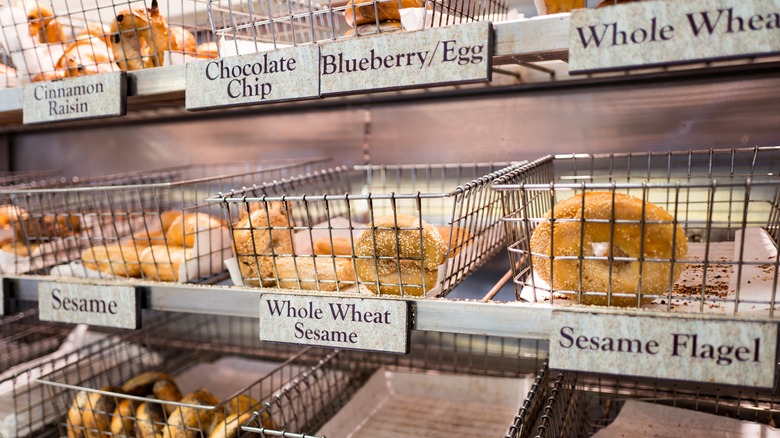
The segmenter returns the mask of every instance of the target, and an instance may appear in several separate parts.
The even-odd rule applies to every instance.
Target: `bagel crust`
[[[629,195],[607,192],[586,192],[558,203],[545,217],[557,219],[552,226],[550,221],[541,222],[534,231],[530,241],[533,270],[554,289],[588,292],[610,292],[638,295],[641,271],[641,295],[656,295],[666,293],[685,267],[676,261],[672,273],[672,260],[684,259],[688,249],[685,233],[672,215],[661,207]],[[638,302],[636,297],[614,295],[608,303],[607,296],[582,295],[582,304],[636,307]],[[617,260],[607,260],[582,259],[591,256],[608,256],[634,259],[629,261]],[[605,253],[597,253],[594,244],[607,244]],[[653,298],[642,297],[641,304],[649,303]],[[570,222],[559,219],[576,219]],[[551,252],[555,257],[551,264]],[[549,250],[552,242],[554,250]]]
[[[357,274],[363,285],[374,293],[420,296],[435,287],[438,279],[438,266],[445,262],[447,247],[437,228],[416,217],[398,214],[397,216],[387,216],[376,219],[371,228],[362,233],[355,245]]]

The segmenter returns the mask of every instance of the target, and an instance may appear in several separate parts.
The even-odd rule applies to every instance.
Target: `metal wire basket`
[[[590,436],[608,427],[626,427],[629,423],[633,433],[641,435],[653,431],[661,436],[672,436],[664,426],[685,425],[685,432],[678,428],[679,433],[703,432],[703,429],[716,429],[723,433],[728,433],[729,427],[736,427],[736,435],[761,436],[759,429],[763,426],[774,430],[778,421],[777,396],[770,390],[758,390],[733,387],[665,382],[642,379],[617,378],[582,374],[553,372],[545,367],[538,375],[538,390],[529,394],[523,406],[543,406],[536,412],[521,410],[515,420],[515,424],[507,433],[506,438],[530,437],[583,437]],[[641,419],[632,415],[636,410],[643,410]],[[531,424],[531,427],[521,428],[517,424]],[[611,433],[625,433],[625,429],[619,429]],[[654,423],[646,423],[653,418]],[[620,415],[627,416],[621,420]]]
[[[32,309],[0,319],[0,370],[6,370],[12,367],[52,352],[57,349],[73,327],[63,324],[41,322],[38,318],[38,309]]]
[[[477,0],[463,1],[441,0],[368,0],[341,1],[299,0],[286,1],[274,0],[253,0],[237,2],[230,0],[208,0],[208,6],[214,32],[220,40],[220,48],[222,56],[249,53],[285,47],[402,30],[399,9],[416,8],[420,11],[420,23],[426,23],[426,27],[450,25],[483,20],[501,21],[507,17],[508,3],[504,0]]]
[[[199,58],[215,58],[218,54],[205,5],[189,0],[175,0],[160,2],[156,0],[115,0],[108,2],[93,0],[66,1],[62,0],[39,0],[26,3],[24,7],[17,6],[12,2],[0,2],[0,46],[5,47],[4,55],[0,55],[5,71],[0,71],[0,86],[17,86],[25,83],[123,70],[136,70],[180,63]]]
[[[313,370],[303,375],[264,405],[242,429],[250,436],[273,437],[281,436],[296,437],[345,436],[415,436],[440,437],[461,435],[468,436],[491,436],[484,431],[496,427],[492,422],[499,418],[498,427],[505,427],[512,417],[513,407],[506,419],[499,410],[489,412],[493,406],[511,403],[504,395],[494,391],[497,384],[513,389],[518,381],[534,375],[546,358],[546,345],[537,341],[433,332],[414,332],[409,356],[368,354],[351,351],[340,352],[351,361],[362,364],[369,374],[362,376],[361,388],[353,388],[354,382],[336,381],[328,370]],[[442,384],[464,393],[456,400],[443,400],[440,393]],[[277,419],[275,428],[263,426],[258,420],[265,416]],[[406,392],[402,387],[407,384],[421,387],[425,393]],[[453,409],[461,409],[457,415],[440,415]],[[481,410],[478,406],[480,397],[489,400]],[[469,398],[470,405],[459,404],[461,398]],[[462,385],[464,381],[474,383],[472,387]],[[351,398],[343,395],[355,393]]]
[[[712,313],[774,316],[778,290],[780,223],[780,147],[764,147],[663,153],[585,154],[544,157],[495,181],[493,187],[503,194],[506,230],[513,242],[509,249],[518,299],[534,302],[569,303],[642,307],[672,312]]]
[[[37,309],[2,318],[0,325],[0,437],[43,437],[56,436],[56,423],[59,415],[51,399],[47,398],[47,391],[36,379],[57,369],[78,363],[87,358],[96,351],[104,351],[119,339],[116,330],[99,328],[87,330],[87,326],[77,326],[39,321]],[[157,320],[150,315],[150,321]]]
[[[489,182],[519,167],[510,163],[478,164],[358,166],[352,169],[341,167],[244,189],[227,192],[207,200],[221,203],[227,214],[237,261],[236,274],[247,285],[308,290],[373,292],[382,295],[420,296],[425,295],[445,295],[498,251],[506,241],[501,222],[500,197],[488,190]]]
[[[260,406],[312,367],[330,367],[332,375],[344,380],[352,380],[357,372],[355,366],[341,362],[337,351],[317,348],[307,348],[259,342],[256,320],[195,315],[173,315],[163,321],[114,343],[108,348],[92,351],[92,355],[75,364],[56,370],[39,380],[51,390],[51,398],[57,409],[61,436],[131,436],[152,430],[174,436],[209,437],[213,432],[229,436]],[[157,380],[174,381],[182,391],[177,394],[152,388]],[[152,385],[135,382],[146,379],[140,376],[154,377]],[[266,426],[274,425],[277,418],[265,418]]]
[[[224,271],[223,260],[230,256],[230,238],[223,224],[218,206],[202,201],[207,195],[261,181],[270,181],[307,172],[320,160],[265,160],[260,162],[191,165],[146,172],[117,175],[82,181],[68,187],[40,188],[17,188],[0,191],[10,197],[21,213],[13,227],[17,241],[16,251],[8,256],[3,267],[7,273],[31,273],[65,276],[112,278],[136,277],[151,280],[174,281],[202,281]]]

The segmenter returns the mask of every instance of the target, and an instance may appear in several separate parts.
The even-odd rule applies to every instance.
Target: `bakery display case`
[[[118,70],[87,76],[119,79],[122,111],[100,120],[27,120],[23,83],[32,82],[29,69],[0,77],[0,148],[10,170],[62,169],[62,174],[95,176],[137,172],[139,169],[179,168],[169,179],[4,190],[11,201],[37,219],[19,228],[28,243],[73,241],[78,245],[49,253],[53,262],[4,274],[1,297],[7,310],[40,306],[45,319],[53,290],[127,303],[137,330],[113,332],[101,345],[55,369],[37,369],[30,393],[45,394],[45,404],[22,399],[16,391],[17,414],[44,408],[46,421],[19,436],[35,436],[43,428],[57,436],[133,436],[128,427],[189,436],[612,436],[662,423],[669,434],[680,434],[670,417],[681,422],[768,435],[775,425],[778,265],[778,52],[771,28],[759,25],[779,13],[774,2],[316,2],[194,1],[81,3],[38,2],[31,7],[46,16],[45,5],[81,58],[77,31],[93,21],[107,24],[103,34],[121,43],[92,67],[48,67],[55,77]],[[220,235],[195,273],[153,260],[134,262],[121,249],[165,228],[164,212],[205,213],[215,220],[190,230],[181,222],[182,246],[162,232],[166,259],[180,246],[186,254],[187,237]],[[175,25],[189,30],[197,42],[219,47],[215,64],[231,81],[237,69],[283,65],[273,57],[294,58],[310,77],[253,74],[259,81],[246,100],[226,101],[207,82],[192,79],[209,61],[198,61],[198,50],[175,50]],[[164,400],[148,390],[135,395],[117,389],[135,376],[164,372],[183,387],[192,368],[206,370],[207,377],[232,370],[249,379],[202,385],[217,397]],[[400,52],[425,55],[430,40],[456,40],[467,45],[459,57],[478,71],[438,66],[400,71]],[[53,42],[7,42],[49,18],[3,15],[0,62],[17,68],[15,55],[50,50]],[[369,79],[333,79],[339,52],[360,71],[361,50],[391,49],[397,74],[369,72]],[[718,8],[731,10],[730,24],[742,30],[705,32],[695,21]],[[298,164],[269,174],[246,168],[238,174],[210,163],[272,161]],[[356,327],[373,323],[374,347],[356,347],[343,340],[364,336]],[[588,25],[627,44],[588,44]],[[280,345],[265,336],[289,327],[276,321],[300,320]],[[437,44],[428,48],[446,59],[453,46]],[[464,425],[448,413],[466,410],[473,418]],[[316,315],[333,313],[334,326],[320,326]],[[25,362],[52,351],[24,351]],[[52,88],[83,78],[38,83]],[[332,309],[354,309],[337,321]],[[380,253],[380,240],[388,240],[388,253]],[[156,322],[149,312],[160,312],[166,321]],[[0,2],[0,13],[18,3]]]

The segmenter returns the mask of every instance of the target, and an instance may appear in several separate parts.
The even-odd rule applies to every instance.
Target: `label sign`
[[[570,72],[576,73],[634,67],[775,54],[780,52],[780,2],[773,0],[689,0],[685,1],[659,1],[641,2],[602,8],[577,10],[571,13],[569,55]]]
[[[23,93],[23,124],[31,124],[116,116],[122,116],[126,114],[126,106],[127,84],[125,72],[113,72],[108,73],[71,78],[50,82],[40,82],[25,86]]]
[[[396,353],[408,353],[410,327],[408,302],[397,300],[387,300],[271,294],[263,294],[260,303],[260,339],[266,341]]]
[[[557,369],[735,385],[754,387],[773,388],[774,382],[778,325],[773,323],[673,316],[627,315],[555,310],[552,317],[553,329],[550,346],[550,367]]]
[[[319,97],[319,73],[318,69],[319,47],[314,45],[306,45],[247,55],[241,55],[186,64],[186,108],[190,110],[307,99]]]
[[[133,287],[115,286],[108,287],[73,283],[38,282],[39,315],[41,320],[48,321],[71,323],[79,323],[99,326],[129,329],[136,329],[140,327],[140,305],[136,291]]]
[[[394,33],[373,37],[358,38],[321,45],[320,68],[322,95],[342,94],[374,90],[387,90],[453,84],[491,81],[493,42],[493,33],[491,22],[476,22],[455,26],[410,32]]]

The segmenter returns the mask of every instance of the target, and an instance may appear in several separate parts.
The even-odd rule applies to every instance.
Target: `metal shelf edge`
[[[521,338],[548,339],[551,308],[515,303],[490,303],[441,299],[412,300],[415,315],[412,328],[416,330],[488,335]],[[262,290],[238,287],[179,284],[166,284],[134,282],[98,281],[83,279],[66,279],[68,283],[81,283],[109,287],[115,285],[134,286],[142,290],[142,307],[149,310],[258,318]],[[42,281],[60,281],[56,278],[46,277],[9,277],[8,280],[15,299],[26,301],[38,301],[38,283]],[[304,294],[299,291],[290,291],[289,294]],[[279,293],[277,289],[268,292]]]

